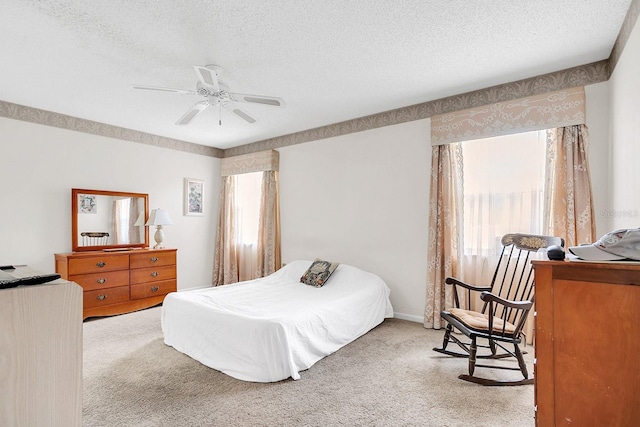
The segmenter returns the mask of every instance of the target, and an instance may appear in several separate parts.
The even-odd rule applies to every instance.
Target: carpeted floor
[[[533,386],[505,387],[483,387],[457,379],[457,374],[466,373],[467,361],[443,356],[430,350],[441,343],[443,332],[425,329],[419,324],[390,318],[367,334],[302,372],[300,381],[286,380],[276,383],[253,383],[241,381],[204,366],[163,343],[160,321],[161,306],[120,316],[90,320],[84,323],[84,387],[83,426],[420,426],[533,426]],[[520,372],[494,371],[497,376],[516,375]],[[531,363],[533,349],[529,347],[527,359]],[[483,369],[483,373],[494,374],[493,370]]]

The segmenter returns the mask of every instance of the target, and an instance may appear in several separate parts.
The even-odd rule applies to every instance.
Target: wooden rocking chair
[[[534,277],[530,262],[540,248],[546,248],[552,245],[564,246],[564,240],[558,237],[523,234],[506,234],[501,241],[503,248],[490,286],[483,287],[471,285],[450,277],[445,280],[445,284],[453,286],[455,307],[441,312],[441,316],[447,323],[442,348],[433,348],[437,352],[456,357],[468,358],[468,375],[459,375],[460,379],[484,385],[517,385],[532,384],[534,379],[529,377],[523,354],[519,346],[523,336],[523,327],[534,302]],[[520,380],[504,380],[490,379],[474,376],[475,367],[497,369],[520,370],[524,378]],[[489,365],[478,364],[476,359],[500,359],[515,357],[519,367],[496,363]],[[470,310],[471,292],[480,292],[480,298],[484,302],[481,312]],[[446,349],[449,342],[457,343],[465,353],[454,352]],[[455,328],[469,338],[471,342],[464,342],[452,333]],[[465,307],[461,307],[458,292],[466,290],[467,295]],[[489,349],[488,354],[478,354],[478,347]],[[486,340],[487,345],[478,345],[478,339]],[[506,345],[513,345],[514,350],[510,351]],[[504,351],[498,352],[498,348]]]

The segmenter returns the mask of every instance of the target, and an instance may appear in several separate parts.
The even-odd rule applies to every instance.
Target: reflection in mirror
[[[101,246],[108,245],[137,244],[144,243],[144,224],[135,226],[135,224],[139,216],[144,213],[144,200],[140,198],[79,194],[78,229],[80,236],[79,242],[80,246]]]
[[[73,250],[91,250],[102,249],[111,247],[116,248],[143,247],[148,245],[148,230],[143,226],[148,215],[148,195],[138,193],[123,193],[107,191],[72,189],[73,222]]]

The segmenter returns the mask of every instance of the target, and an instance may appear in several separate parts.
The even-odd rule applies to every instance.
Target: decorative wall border
[[[221,158],[223,154],[223,150],[214,147],[210,147],[133,130],[75,117],[12,103],[0,101],[0,117],[4,117],[24,121],[45,125],[91,134],[108,137],[160,147],[202,155]]]

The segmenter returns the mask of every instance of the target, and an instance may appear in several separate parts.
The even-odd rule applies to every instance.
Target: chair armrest
[[[479,287],[468,284],[457,279],[452,277],[449,277],[445,279],[445,284],[448,284],[456,286],[460,286],[473,291],[481,292],[486,291],[490,291],[492,287]]]
[[[526,310],[530,309],[533,305],[533,301],[513,301],[505,299],[486,291],[483,291],[480,296],[481,300],[487,303],[492,302],[496,302],[507,307],[513,308],[515,309]]]

